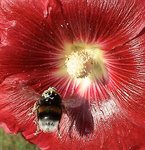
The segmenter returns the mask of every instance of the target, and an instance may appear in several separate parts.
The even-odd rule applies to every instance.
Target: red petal
[[[7,44],[2,47],[0,51],[0,75],[4,78],[10,76],[0,86],[0,121],[6,124],[6,129],[13,133],[22,132],[25,138],[38,145],[39,147],[47,149],[50,147],[54,149],[107,149],[144,149],[144,138],[145,134],[144,125],[144,118],[145,120],[144,110],[145,68],[145,48],[144,35],[126,44],[126,42],[136,36],[144,26],[144,22],[143,18],[144,12],[142,4],[137,1],[116,1],[112,0],[104,1],[90,1],[87,3],[84,1],[71,1],[58,3],[52,1],[43,5],[47,8],[43,11],[34,5],[23,4],[12,5],[11,10],[12,13],[6,12],[7,22],[2,21],[2,30],[6,29],[5,25],[10,25],[11,28],[6,32],[8,34],[3,34]],[[123,46],[111,50],[105,53],[107,67],[109,74],[110,80],[107,87],[101,87],[101,101],[94,101],[95,93],[93,99],[94,104],[88,102],[82,103],[85,99],[75,98],[76,102],[81,102],[80,107],[69,108],[69,118],[64,115],[61,123],[63,132],[61,140],[54,134],[44,134],[42,133],[37,136],[33,134],[37,128],[32,122],[34,117],[28,117],[28,113],[32,107],[34,103],[39,97],[33,88],[37,91],[41,92],[49,86],[56,86],[64,96],[71,94],[73,88],[77,90],[77,86],[72,88],[73,82],[64,76],[63,78],[56,78],[52,75],[59,66],[59,62],[56,58],[62,59],[63,55],[63,45],[65,41],[81,41],[97,43],[108,49],[124,44]],[[102,89],[111,91],[109,97],[103,94]],[[11,27],[11,21],[16,21],[16,25]],[[89,139],[84,133],[91,132]],[[68,133],[72,132],[71,139]],[[69,130],[74,120],[71,131]],[[92,87],[93,94],[95,88]],[[92,125],[88,127],[88,122]],[[50,11],[47,16],[48,9]],[[99,19],[95,20],[96,16]],[[94,106],[89,106],[91,104]]]
[[[1,77],[0,81],[4,79],[5,77],[10,75],[19,73],[26,72],[29,74],[28,72],[35,72],[35,71],[39,72],[43,74],[43,70],[48,71],[52,67],[49,63],[58,52],[60,47],[60,43],[58,43],[58,38],[54,35],[52,33],[52,29],[50,29],[50,25],[48,23],[47,19],[44,19],[43,11],[39,11],[42,10],[31,3],[31,5],[28,3],[24,3],[19,1],[19,3],[17,3],[11,2],[8,10],[3,9],[0,18],[2,18],[2,24],[3,22],[2,29],[8,31],[7,32],[1,32],[7,34],[2,34],[1,39],[5,39],[3,40],[6,44],[1,43],[3,47],[1,48],[0,53],[0,68],[1,72],[0,73]],[[7,28],[5,24],[9,24],[10,21],[15,21],[15,26],[11,26],[10,25],[9,30],[6,30]],[[8,19],[8,23],[4,20],[3,16]],[[53,60],[52,64],[56,64]],[[11,13],[10,14],[9,9],[11,9]],[[53,51],[57,52],[53,54]],[[6,8],[5,4],[3,7]],[[48,74],[47,72],[46,75]]]
[[[92,150],[99,149],[138,149],[145,148],[144,135],[145,137],[145,131],[142,127],[135,125],[126,118],[112,100],[107,100],[109,101],[99,106],[100,107],[93,105],[94,111],[93,115],[95,123],[94,126],[95,126],[95,130],[93,134],[93,136],[87,137],[77,137],[73,134],[76,134],[74,129],[72,132],[72,136],[71,137],[67,136],[71,133],[67,132],[64,132],[64,130],[61,138],[57,137],[55,137],[49,134],[40,134],[37,136],[32,136],[32,134],[27,133],[32,129],[30,129],[22,134],[29,140],[33,143],[37,144],[41,149],[45,149],[46,150],[50,148],[50,149],[54,149],[58,150],[61,149],[65,150],[69,149],[71,150],[78,149],[83,150],[83,149],[87,150],[88,149]],[[64,119],[63,121],[62,128],[68,128],[68,124]],[[78,114],[81,111],[77,110]],[[83,111],[83,108],[79,110]],[[77,127],[72,127],[75,128]]]
[[[112,90],[113,88],[113,93],[117,98],[117,102],[125,115],[136,124],[141,126],[145,126],[145,112],[144,114],[145,106],[145,101],[144,103],[145,97],[145,46],[145,34],[143,34],[143,35],[131,41],[123,46],[117,48],[108,52],[108,54],[106,54],[107,66],[107,67],[110,71],[110,83],[109,85]],[[107,61],[107,57],[109,58]]]
[[[2,42],[2,46],[0,53],[0,73],[1,77],[0,81],[9,75],[23,72],[27,72],[30,76],[33,71],[46,73],[46,77],[51,71],[52,75],[60,66],[60,60],[64,58],[64,45],[67,41],[71,42],[80,41],[90,42],[100,44],[108,49],[121,45],[136,36],[141,30],[144,26],[144,9],[142,4],[137,0],[119,1],[110,0],[102,2],[101,0],[97,1],[90,1],[86,3],[85,1],[68,1],[70,2],[63,1],[59,4],[58,1],[41,1],[44,3],[36,3],[30,1],[30,3],[25,3],[22,1],[17,0],[15,3],[11,1],[9,8],[7,12],[4,4],[0,7],[4,8],[2,11],[1,18],[5,17],[8,21],[4,19],[5,25],[9,24],[10,26],[6,32],[2,32],[1,36]],[[47,16],[44,16],[44,13],[41,6],[44,6],[46,15],[46,11],[50,11]],[[3,25],[3,30],[8,28],[4,25]],[[40,9],[39,5],[40,4],[41,8]]]
[[[0,106],[2,111],[0,113],[0,120],[6,123],[7,127],[12,133],[21,132],[25,138],[31,142],[36,144],[42,149],[48,150],[49,148],[58,150],[61,149],[66,150],[69,148],[70,150],[79,149],[88,149],[92,150],[99,149],[140,149],[145,147],[144,137],[145,135],[145,130],[143,127],[135,125],[130,121],[124,115],[124,111],[114,103],[117,100],[112,97],[103,102],[99,105],[94,103],[91,107],[91,113],[93,116],[93,122],[88,120],[94,127],[93,135],[87,136],[80,136],[77,129],[79,124],[83,127],[85,123],[85,129],[89,129],[86,125],[86,119],[90,118],[89,113],[89,109],[87,109],[87,103],[82,104],[82,103],[78,104],[79,100],[78,101],[76,96],[74,100],[76,103],[70,105],[70,108],[66,103],[69,113],[70,111],[69,117],[71,114],[75,124],[70,131],[70,122],[64,114],[61,124],[61,129],[62,137],[60,138],[54,133],[51,134],[47,133],[41,133],[34,137],[34,133],[36,129],[36,125],[33,122],[34,117],[27,116],[34,103],[39,97],[30,87],[26,86],[27,80],[21,75],[17,75],[17,77],[15,76],[8,78],[1,84],[0,89],[1,93],[0,94]],[[84,114],[87,112],[83,119],[83,115],[80,112]],[[1,114],[1,113],[5,113],[5,116]],[[81,102],[86,102],[82,100]]]
[[[89,43],[94,42],[98,44],[99,45],[103,46],[104,49],[110,49],[118,46],[123,44],[131,39],[137,35],[143,28],[145,26],[144,21],[144,6],[140,0],[106,0],[108,1],[96,0],[98,1],[92,0],[88,1],[82,0],[77,1],[71,0],[68,1],[60,0],[61,2],[62,11],[64,18],[69,25],[69,28],[72,32],[74,42],[75,41],[85,41]],[[65,25],[63,25],[64,27],[65,29]]]
[[[24,131],[28,124],[29,126],[30,124],[34,118],[29,116],[28,114],[30,113],[33,106],[35,102],[39,99],[39,95],[35,93],[33,89],[27,86],[27,81],[25,76],[21,74],[16,76],[12,76],[6,79],[0,86],[0,123],[2,123],[7,131],[8,131],[9,128],[9,132],[15,133]],[[36,128],[36,126],[33,127]]]

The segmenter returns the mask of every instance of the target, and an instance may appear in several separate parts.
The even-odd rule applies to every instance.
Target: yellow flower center
[[[70,46],[70,45],[66,47],[67,51],[67,53],[65,63],[66,69],[69,75],[74,78],[78,79],[82,79],[89,78],[91,81],[95,79],[99,80],[100,79],[104,78],[106,75],[106,69],[104,61],[104,56],[103,51],[96,46],[89,45],[78,43],[75,44]]]

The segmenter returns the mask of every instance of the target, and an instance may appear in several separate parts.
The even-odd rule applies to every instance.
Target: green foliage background
[[[0,131],[0,150],[38,150],[40,149],[36,148],[37,147],[29,143],[25,140],[24,139],[20,134],[16,135],[6,134],[1,128]]]

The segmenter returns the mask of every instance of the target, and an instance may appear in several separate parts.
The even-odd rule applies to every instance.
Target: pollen
[[[76,44],[77,45],[73,45],[70,49],[69,47],[70,52],[67,56],[66,54],[66,59],[65,63],[66,69],[69,75],[74,78],[79,79],[87,79],[89,78],[90,80],[95,79],[100,79],[107,75],[106,70],[104,59],[104,55],[102,50],[95,46],[92,46]]]
[[[78,78],[83,78],[87,76],[88,76],[89,71],[88,73],[87,68],[87,63],[89,62],[89,58],[90,58],[88,54],[86,52],[82,51],[78,52],[72,52],[71,55],[68,56],[66,60],[67,72],[72,76]]]

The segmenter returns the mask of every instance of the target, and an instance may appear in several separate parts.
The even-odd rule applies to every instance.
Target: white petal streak
[[[112,117],[117,114],[119,113],[119,109],[115,102],[113,98],[110,98],[110,99],[106,101],[101,103],[100,106],[94,105],[93,104],[92,114],[94,118],[98,120],[98,122],[103,120],[104,121],[111,119],[111,117]]]

